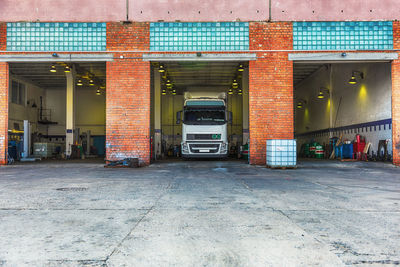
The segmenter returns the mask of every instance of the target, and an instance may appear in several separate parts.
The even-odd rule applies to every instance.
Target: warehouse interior
[[[98,157],[103,158],[105,154],[105,121],[106,67],[105,62],[77,62],[73,63],[57,62],[52,63],[31,62],[27,63],[10,63],[9,70],[10,74],[9,93],[9,155],[17,160],[41,159],[52,158],[70,158],[81,159],[89,157]],[[30,126],[29,145],[29,150],[25,151],[23,146],[24,134],[24,121],[28,121]],[[67,98],[72,99],[68,103]]]
[[[185,92],[222,92],[226,93],[227,101],[228,111],[232,112],[232,123],[228,124],[229,151],[230,156],[235,157],[241,157],[240,147],[248,142],[248,63],[232,61],[227,62],[209,61],[174,61],[170,62],[152,62],[152,86],[151,131],[152,141],[152,159],[158,159],[178,156],[180,145],[182,138],[182,124],[176,124],[176,113],[183,110]]]
[[[357,159],[367,160],[392,161],[392,133],[391,110],[392,106],[391,99],[392,92],[391,73],[391,62],[385,62],[324,63],[294,63],[295,127],[295,137],[297,141],[297,147],[298,155],[303,158],[315,157],[320,158],[338,158],[342,160],[352,160]],[[332,150],[336,150],[333,156]]]

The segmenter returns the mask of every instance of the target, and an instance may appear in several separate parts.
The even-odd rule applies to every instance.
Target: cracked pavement
[[[241,161],[177,161],[159,162],[148,167],[135,169],[105,169],[101,162],[43,162],[0,167],[0,266],[244,266],[339,266],[348,265],[375,266],[400,264],[400,170],[392,165],[380,163],[321,161],[301,161],[297,170],[275,170],[248,165]]]

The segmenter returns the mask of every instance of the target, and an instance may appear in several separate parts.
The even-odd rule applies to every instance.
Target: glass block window
[[[106,23],[41,23],[20,22],[16,23],[7,23],[7,50],[10,51],[102,51],[106,50]]]
[[[296,50],[389,50],[393,49],[393,36],[392,21],[381,21],[377,22],[373,21],[363,22],[293,22],[293,49]]]
[[[160,22],[158,23],[150,23],[150,50],[157,51],[224,51],[245,50],[249,50],[249,26],[248,22],[224,22],[184,23],[176,22],[166,23]]]

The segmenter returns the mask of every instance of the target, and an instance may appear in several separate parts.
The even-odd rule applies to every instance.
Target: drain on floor
[[[89,188],[81,187],[65,187],[63,188],[58,188],[55,190],[62,191],[85,191]]]

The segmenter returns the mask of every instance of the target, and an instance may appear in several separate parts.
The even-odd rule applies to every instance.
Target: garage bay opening
[[[40,62],[27,62],[25,63],[10,63],[10,79],[9,96],[10,96],[8,129],[9,137],[9,158],[15,161],[33,161],[51,159],[72,159],[79,160],[91,158],[97,158],[102,162],[105,155],[105,121],[106,67],[104,62],[50,62],[46,63]]]
[[[337,159],[344,161],[363,160],[392,162],[392,106],[391,99],[392,95],[391,66],[389,62],[351,62],[347,63],[294,63],[295,119],[295,135],[297,139],[299,156],[302,158]]]
[[[248,125],[248,62],[192,62],[152,62],[152,110],[151,114],[152,160],[181,157],[186,158],[248,158],[248,144],[249,140]]]

